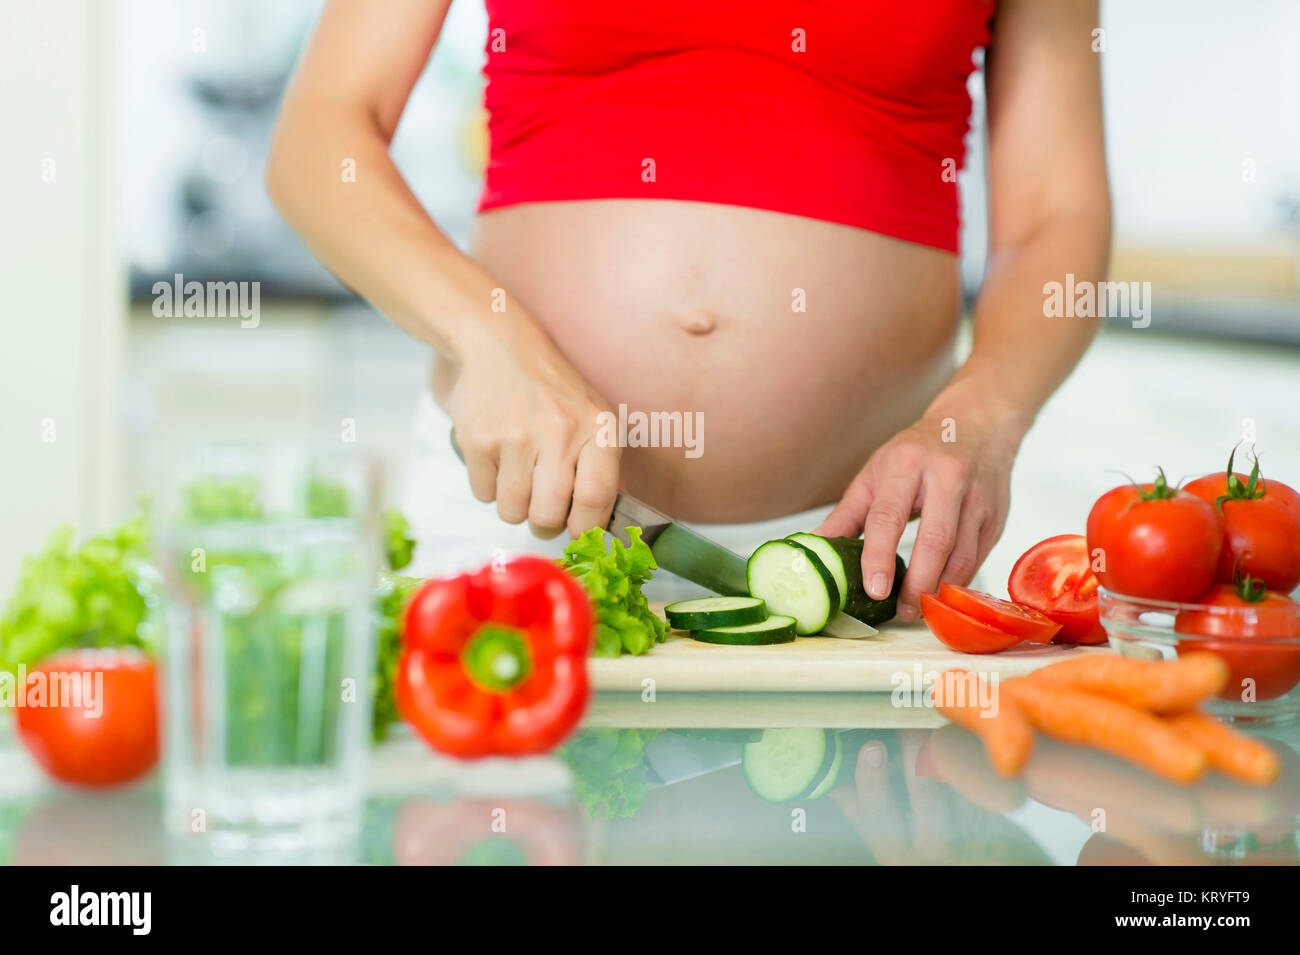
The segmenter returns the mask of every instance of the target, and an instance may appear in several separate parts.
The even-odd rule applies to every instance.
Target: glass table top
[[[896,708],[885,694],[660,694],[652,703],[635,694],[595,695],[581,730],[556,754],[517,760],[491,759],[462,763],[435,754],[402,726],[371,750],[363,827],[357,837],[335,851],[308,859],[231,859],[237,862],[284,861],[385,865],[438,864],[1291,864],[1300,859],[1300,723],[1259,732],[1282,758],[1282,778],[1270,788],[1253,788],[1212,773],[1194,787],[1174,786],[1104,754],[1039,739],[1024,776],[1006,781],[992,770],[977,739],[925,709]],[[75,791],[47,781],[14,739],[5,718],[0,721],[0,862],[11,864],[158,864],[212,861],[169,838],[162,827],[159,776],[124,789],[100,792]]]

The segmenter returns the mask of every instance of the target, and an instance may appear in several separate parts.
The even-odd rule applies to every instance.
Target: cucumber
[[[843,761],[843,744],[838,733],[831,733],[833,740],[833,753],[830,765],[826,773],[819,782],[814,785],[807,795],[807,799],[816,799],[825,795],[834,785],[838,778]]]
[[[861,566],[863,543],[861,539],[844,537],[822,538],[809,534],[798,534],[790,536],[813,549],[813,543],[808,538],[824,541],[823,547],[814,548],[838,582],[842,577],[845,582],[846,596],[841,608],[843,612],[866,624],[874,626],[888,621],[896,615],[898,598],[906,571],[906,565],[901,556],[897,554],[893,585],[889,596],[880,600],[872,599],[865,591]],[[831,554],[823,556],[827,550]]]
[[[866,624],[874,626],[885,623],[893,618],[897,612],[898,601],[907,567],[901,555],[896,555],[893,583],[890,594],[885,598],[877,600],[868,595],[862,585],[861,578],[861,540],[850,541],[857,545],[855,558],[852,564],[857,568],[858,582],[856,589],[850,586],[850,596],[845,612]]]
[[[838,611],[839,595],[834,578],[811,549],[800,543],[788,540],[776,540],[762,544],[749,559],[747,566],[747,580],[751,595],[763,599],[770,613],[795,617],[797,635],[805,636],[819,632]]]
[[[739,626],[762,622],[768,615],[764,601],[753,597],[718,596],[692,599],[676,602],[665,607],[665,612],[669,625],[675,629],[686,630],[702,630],[717,627]]]
[[[737,645],[764,645],[793,642],[796,636],[796,623],[794,618],[786,615],[773,615],[758,623],[737,626],[717,627],[693,630],[690,635],[695,639],[706,643]]]
[[[834,578],[839,594],[838,611],[844,611],[849,590],[849,582],[845,571],[843,559],[827,538],[810,533],[797,533],[788,535],[786,539],[803,545],[814,552]]]
[[[758,741],[746,744],[742,751],[742,772],[751,790],[762,799],[776,804],[807,796],[824,782],[835,759],[835,749],[829,738],[834,735],[823,729],[799,728],[766,729]]]

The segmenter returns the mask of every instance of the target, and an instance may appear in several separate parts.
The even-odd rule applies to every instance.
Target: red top
[[[971,103],[966,86],[974,50],[988,43],[991,0],[662,0],[645,5],[615,0],[485,0],[489,16],[485,94],[491,146],[480,210],[528,202],[619,198],[695,200],[765,209],[855,226],[953,252],[958,250],[959,200],[954,174],[963,162]]]

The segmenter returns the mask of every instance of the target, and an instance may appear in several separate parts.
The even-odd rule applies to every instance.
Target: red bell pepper
[[[403,716],[430,745],[442,752],[462,758],[540,753],[552,749],[579,723],[589,695],[586,665],[594,619],[590,602],[582,586],[554,562],[526,555],[490,565],[474,573],[430,580],[412,598],[405,613],[404,647],[396,682],[397,705]]]

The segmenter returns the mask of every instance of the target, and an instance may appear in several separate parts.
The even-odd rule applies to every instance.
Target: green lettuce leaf
[[[44,550],[24,560],[17,585],[0,613],[0,668],[12,670],[21,664],[31,665],[63,649],[84,647],[147,646],[154,640],[147,626],[146,588],[143,578],[148,575],[149,527],[147,516],[142,512],[119,526],[86,540],[79,548],[74,546],[72,527],[60,527],[51,536]]]
[[[635,814],[651,789],[644,761],[644,745],[663,731],[656,729],[641,730],[635,729],[594,728],[581,731],[556,752],[568,766],[573,776],[573,792],[592,818],[630,817]]]
[[[649,546],[641,540],[641,528],[628,528],[631,546],[625,548],[620,540],[612,537],[607,551],[603,531],[599,528],[590,529],[566,546],[562,565],[581,582],[592,601],[597,623],[593,656],[615,657],[625,653],[639,655],[648,652],[654,644],[665,639],[665,622],[652,612],[641,588],[650,579],[657,565]]]
[[[405,577],[381,572],[379,584],[374,593],[373,603],[377,652],[377,663],[373,681],[373,701],[372,734],[376,741],[384,739],[390,726],[400,720],[395,694],[395,683],[402,647],[402,628],[404,611],[409,600],[425,581],[419,578]]]

